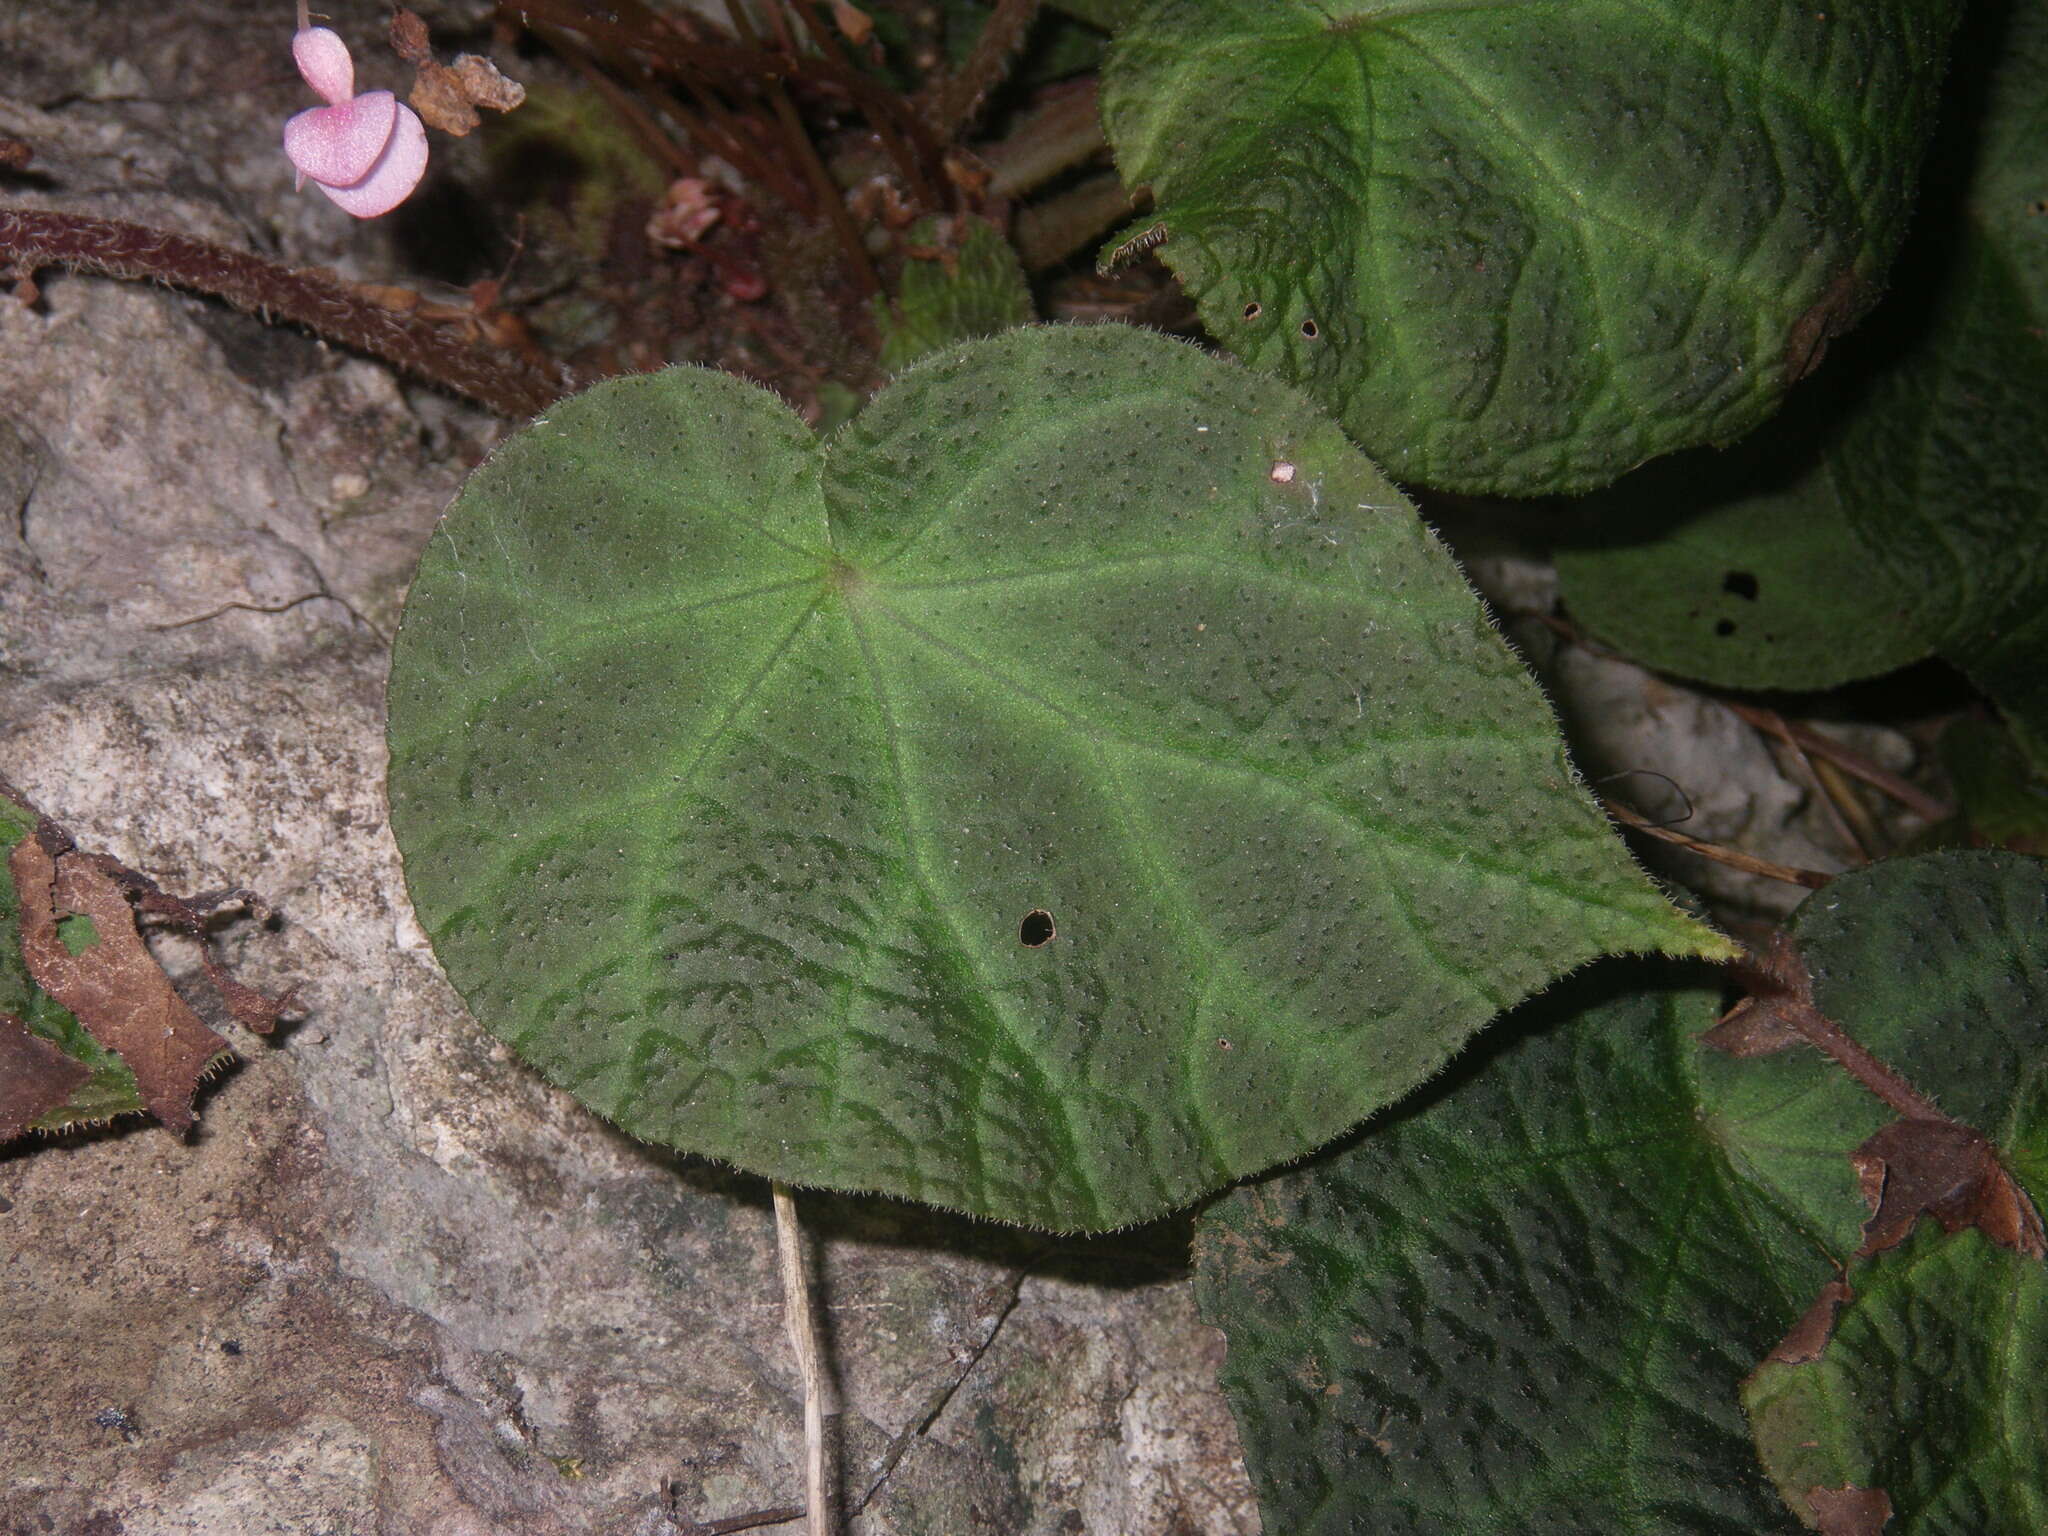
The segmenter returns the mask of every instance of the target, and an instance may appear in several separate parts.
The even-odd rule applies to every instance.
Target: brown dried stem
[[[825,23],[809,0],[790,0],[825,59],[858,86],[854,100],[917,201],[924,207],[937,208],[941,200],[925,162],[906,138],[898,118],[907,118],[910,126],[917,126],[916,115],[906,112],[899,97],[876,86],[847,59],[833,27]],[[927,145],[929,152],[936,158],[936,145]]]
[[[990,93],[1003,79],[1015,54],[1022,46],[1037,13],[1039,0],[998,0],[960,71],[941,85],[932,102],[929,115],[937,133],[948,143],[958,142],[980,113]]]
[[[769,79],[766,93],[792,159],[801,167],[824,214],[840,244],[848,266],[866,295],[879,292],[880,282],[839,189],[811,141],[779,76]],[[735,29],[752,46],[760,42],[752,27],[743,0],[726,0],[726,8]]]
[[[1940,1108],[1822,1012],[1814,1002],[1811,977],[1802,955],[1787,936],[1778,932],[1765,953],[1743,964],[1752,974],[1753,998],[1737,1006],[1767,1006],[1773,1019],[1799,1035],[1836,1062],[1860,1085],[1903,1118],[1954,1123]]]
[[[1091,79],[1052,91],[1026,115],[1003,141],[979,146],[977,151],[991,168],[990,194],[1002,198],[1018,198],[1108,149],[1100,124],[1097,83]]]
[[[1901,805],[1932,822],[1945,821],[1957,813],[1955,807],[1823,733],[1796,721],[1783,721],[1787,735],[1810,754],[1827,759],[1848,774],[1871,785]],[[1526,609],[1507,610],[1513,616],[1537,621],[1568,642],[1594,655],[1630,662],[1634,659],[1590,639],[1576,625],[1558,615]],[[1760,730],[1771,730],[1772,711],[1703,689],[1701,693]]]
[[[374,304],[325,271],[293,268],[210,241],[132,223],[61,212],[0,208],[0,264],[26,274],[46,265],[130,280],[152,280],[216,296],[267,321],[290,320],[329,340],[363,351],[509,417],[530,417],[578,387],[571,371],[462,341],[434,323]]]
[[[1941,822],[1955,815],[1955,807],[1827,735],[1798,722],[1780,720],[1787,737],[1812,755],[1832,762],[1844,772],[1868,784],[1928,821]],[[1733,699],[1720,698],[1716,701],[1758,729],[1773,729],[1767,722],[1776,718],[1773,712]]]

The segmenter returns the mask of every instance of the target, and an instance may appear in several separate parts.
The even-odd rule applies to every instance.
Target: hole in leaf
[[[1751,573],[1744,571],[1729,571],[1724,577],[1723,590],[1746,600],[1755,601],[1758,595],[1759,585],[1757,578]]]
[[[1243,318],[1247,321],[1257,320],[1262,312],[1262,305],[1255,300],[1246,304],[1243,311]]]
[[[1717,636],[1726,637],[1734,634],[1737,626],[1733,621],[1725,618],[1718,621],[1715,626],[1715,632]]]
[[[1319,327],[1313,319],[1305,319],[1302,323],[1300,328],[1301,334],[1304,338],[1313,341],[1319,337]]]
[[[1051,914],[1043,909],[1034,909],[1023,918],[1019,932],[1020,942],[1028,947],[1041,947],[1053,939],[1057,931]]]
[[[96,924],[89,914],[73,914],[59,918],[56,925],[58,937],[69,955],[76,957],[99,942]]]

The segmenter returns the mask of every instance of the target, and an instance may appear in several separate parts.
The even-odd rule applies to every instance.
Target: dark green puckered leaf
[[[2048,778],[2032,770],[2010,734],[1991,723],[1966,716],[1955,721],[1943,732],[1939,745],[1941,764],[1953,784],[1963,820],[1973,840],[2022,853],[2048,856]]]
[[[2036,1536],[2048,1527],[2048,1272],[2039,1261],[1993,1245],[1972,1229],[1948,1236],[1926,1224],[1907,1244],[1860,1265],[1850,1275],[1856,1298],[1839,1312],[1833,1335],[1819,1359],[1796,1364],[1773,1361],[1760,1369],[1743,1394],[1763,1457],[1790,1502],[1803,1513],[1813,1509],[1813,1489],[1882,1489],[1891,1512],[1885,1536]]]
[[[1759,1468],[1736,1397],[1738,1385],[1833,1271],[1799,1221],[1754,1195],[1729,1152],[1764,1106],[1701,1083],[1714,1060],[1693,1037],[1714,1021],[1716,992],[1661,987],[1650,968],[1610,966],[1573,980],[1498,1024],[1450,1075],[1337,1153],[1238,1191],[1203,1214],[1197,1229],[1197,1292],[1205,1317],[1230,1336],[1224,1376],[1269,1530],[1293,1536],[1522,1536],[1530,1532],[1743,1536],[1798,1530]]]
[[[1449,0],[1156,0],[1120,31],[1104,80],[1104,118],[1127,185],[1150,184],[1168,240],[1159,253],[1195,294],[1208,329],[1247,361],[1302,385],[1399,479],[1451,489],[1517,494],[1591,489],[1659,452],[1737,437],[1767,417],[1825,340],[1868,306],[1902,234],[1955,8],[1948,0],[1879,0],[1844,8],[1771,0],[1651,7],[1611,0],[1485,6]]]
[[[1883,1490],[1893,1509],[1890,1536],[2039,1532],[2048,1518],[2048,1291],[2040,1261],[1990,1244],[1974,1229],[1949,1236],[1926,1220],[1908,1243],[1848,1268],[1852,1299],[1817,1359],[1764,1364],[1743,1392],[1761,1454],[1790,1503],[1808,1513],[1813,1488]],[[1794,924],[1820,1009],[1953,1117],[1989,1136],[2003,1165],[2038,1206],[2048,1199],[2048,1032],[2048,863],[2016,854],[1952,851],[1885,862],[1840,878],[1802,905]],[[1857,1250],[1866,1214],[1847,1155],[1892,1115],[1812,1050],[1798,1049],[1720,1069],[1776,1110],[1747,1137],[1741,1169],[1764,1197],[1806,1213],[1818,1242],[1843,1262]]]
[[[2048,1064],[2048,863],[2017,853],[1953,850],[1885,861],[1843,876],[1808,898],[1795,915],[1794,932],[1813,979],[1815,1005],[1954,1118],[1984,1133],[2037,1204],[2048,1206],[2048,1101],[2040,1089]],[[1723,1068],[1775,1103],[1786,1137],[1749,1137],[1744,1172],[1775,1197],[1814,1211],[1826,1201],[1834,1214],[1818,1232],[1829,1251],[1845,1262],[1856,1250],[1867,1209],[1859,1199],[1847,1155],[1894,1116],[1814,1050],[1799,1048]],[[1789,1131],[1806,1127],[1803,1142]]]
[[[392,815],[419,915],[475,1014],[553,1078],[632,1131],[797,1183],[877,1190],[1053,1228],[1107,1227],[1144,1218],[1329,1139],[1429,1075],[1490,1016],[1602,951],[1722,952],[1725,943],[1674,911],[1636,870],[1573,778],[1548,711],[1437,543],[1379,473],[1290,389],[1156,335],[1106,327],[1027,329],[941,354],[906,373],[825,447],[767,392],[697,369],[610,383],[555,408],[475,474],[422,561],[396,649],[390,701]]]
[[[1895,591],[1885,568],[1864,553],[1852,534],[1816,440],[1774,425],[1726,451],[1698,450],[1651,463],[1607,493],[1580,504],[1553,555],[1573,619],[1600,640],[1650,665],[1726,688],[1819,689],[1886,672],[1926,657],[1929,643],[1913,622],[1914,599]]]
[[[1900,265],[1898,293],[1866,331],[1843,344],[1817,392],[1803,397],[1728,461],[1651,466],[1584,508],[1610,530],[1591,544],[1558,552],[1567,602],[1595,634],[1666,670],[1738,687],[1811,687],[1844,681],[1937,653],[1961,666],[2000,703],[2037,766],[2048,766],[2048,486],[2039,469],[2039,445],[2048,439],[2048,229],[2040,167],[2048,161],[2048,3],[2019,0],[1975,10],[1958,40],[1955,97],[1929,163],[1943,167]],[[1730,598],[1721,583],[1729,571],[1752,572],[1760,589],[1754,605]]]
[[[929,259],[913,256],[906,261],[893,302],[879,295],[873,303],[882,340],[878,361],[884,370],[894,373],[927,354],[958,342],[991,335],[1030,323],[1034,316],[1029,284],[1015,250],[992,225],[978,219],[963,219],[957,245],[945,247],[945,255]],[[936,248],[953,233],[945,220],[925,219],[909,232],[907,243],[914,248]]]

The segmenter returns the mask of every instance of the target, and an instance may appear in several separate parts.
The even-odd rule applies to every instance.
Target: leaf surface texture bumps
[[[2038,462],[2048,426],[2048,121],[2048,2],[2011,0],[1975,9],[1958,40],[1954,90],[1929,162],[1943,171],[1930,185],[1893,294],[1865,331],[1840,343],[1830,367],[1795,396],[1785,415],[1727,456],[1704,452],[1646,468],[1583,507],[1594,538],[1564,538],[1557,563],[1571,612],[1595,635],[1655,667],[1731,687],[1824,688],[1939,653],[1965,670],[1999,702],[2038,770],[2048,765],[2048,483]]]
[[[1725,942],[1673,910],[1635,867],[1572,775],[1547,707],[1441,549],[1389,483],[1291,390],[1151,333],[1108,327],[1024,329],[920,363],[826,445],[765,391],[694,369],[599,386],[509,442],[471,480],[424,557],[398,641],[391,692],[392,814],[421,921],[480,1021],[627,1130],[796,1183],[876,1190],[1049,1228],[1103,1228],[1143,1219],[1327,1140],[1425,1078],[1490,1017],[1592,956],[1615,949],[1721,953]],[[1033,911],[1050,913],[1056,939],[1024,942]]]
[[[1693,1037],[1714,1020],[1716,995],[1627,967],[1602,967],[1536,1000],[1501,1024],[1441,1083],[1374,1123],[1347,1148],[1233,1193],[1199,1218],[1196,1286],[1204,1317],[1229,1335],[1224,1377],[1268,1528],[1295,1536],[1520,1536],[1527,1532],[1747,1536],[1799,1530],[1758,1467],[1735,1393],[1741,1379],[1832,1271],[1797,1223],[1751,1196],[1723,1149],[1723,1105],[1698,1078],[1705,1055]]]
[[[1772,0],[1677,4],[1621,0],[1473,4],[1460,0],[1154,0],[1120,32],[1104,80],[1104,119],[1127,185],[1149,185],[1168,237],[1159,254],[1195,295],[1208,330],[1248,362],[1301,385],[1398,479],[1454,490],[1522,494],[1592,489],[1659,452],[1739,436],[1769,414],[1825,336],[1848,325],[1873,299],[1902,233],[1955,7],[1944,0],[1881,0],[1840,8]]]

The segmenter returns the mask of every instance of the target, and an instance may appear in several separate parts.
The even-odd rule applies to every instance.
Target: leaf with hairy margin
[[[825,445],[766,391],[697,369],[609,383],[552,409],[474,475],[424,556],[397,642],[390,697],[391,809],[415,903],[446,969],[485,1026],[627,1129],[797,1184],[879,1190],[1018,1222],[1098,1230],[1146,1218],[1329,1139],[1424,1079],[1492,1016],[1594,955],[1621,949],[1725,955],[1728,943],[1674,910],[1638,871],[1573,776],[1548,708],[1434,538],[1375,468],[1291,389],[1150,332],[1054,326],[964,345],[913,367]]]
[[[1834,1529],[1816,1490],[1882,1492],[1891,1509],[1890,1536],[2018,1536],[2048,1523],[2048,1388],[2048,1286],[2040,1259],[1992,1245],[1974,1228],[1949,1235],[1925,1219],[1904,1245],[1854,1263],[1868,1214],[1849,1155],[1894,1117],[1841,1070],[1806,1048],[1720,1066],[1720,1073],[1770,1109],[1759,1135],[1748,1136],[1740,1166],[1764,1199],[1805,1213],[1817,1242],[1845,1266],[1850,1297],[1823,1343],[1762,1365],[1743,1391],[1760,1453],[1788,1501],[1822,1529]],[[2048,863],[2019,854],[1954,850],[1884,862],[1844,876],[1809,897],[1794,916],[1794,933],[1812,977],[1815,1006],[1953,1118],[1989,1137],[2004,1168],[2038,1207],[2048,1190]]]
[[[1956,6],[1944,0],[1888,0],[1823,10],[1797,0],[1730,0],[1679,6],[1616,0],[1473,5],[1463,0],[1156,0],[1119,31],[1103,81],[1104,118],[1126,185],[1149,184],[1167,240],[1158,253],[1193,292],[1208,330],[1248,362],[1305,387],[1398,479],[1452,490],[1518,494],[1591,490],[1660,452],[1741,436],[1769,415],[1826,342],[1868,307],[1902,236]]]
[[[1812,977],[1814,1005],[1951,1117],[1987,1136],[2035,1203],[2048,1203],[2048,1042],[2040,1022],[2048,1015],[2048,863],[2026,855],[1994,851],[1946,850],[1883,862],[1843,875],[1807,898],[1793,917],[1793,933]],[[1814,1227],[1820,1242],[1845,1265],[1858,1248],[1868,1211],[1848,1156],[1895,1115],[1816,1051],[1801,1047],[1722,1068],[1773,1103],[1783,1135],[1749,1140],[1743,1171],[1774,1198],[1828,1216]]]
[[[987,221],[963,217],[958,226],[936,219],[922,220],[908,232],[906,243],[912,250],[935,249],[932,256],[907,256],[894,300],[878,295],[872,305],[882,340],[877,361],[886,372],[897,373],[919,358],[954,344],[1030,323],[1035,318],[1029,284],[1014,247]]]

